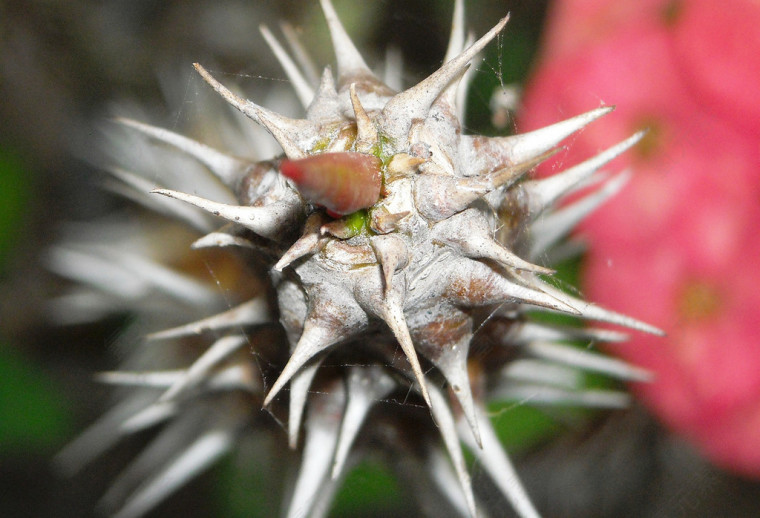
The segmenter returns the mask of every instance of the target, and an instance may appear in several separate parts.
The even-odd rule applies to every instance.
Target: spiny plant
[[[121,123],[161,145],[188,156],[223,183],[237,201],[230,203],[194,184],[186,192],[153,186],[144,176],[114,169],[121,191],[198,229],[206,230],[210,218],[229,222],[194,241],[193,249],[223,247],[239,257],[250,280],[239,281],[240,291],[255,296],[218,314],[149,334],[134,363],[141,368],[101,374],[102,381],[124,386],[123,403],[63,452],[60,460],[68,466],[88,460],[128,433],[163,426],[150,447],[118,478],[106,499],[122,518],[141,516],[232,449],[242,435],[274,431],[300,453],[301,463],[285,508],[286,516],[324,516],[343,477],[358,460],[376,451],[426,498],[439,492],[458,515],[484,516],[479,488],[473,486],[463,451],[464,445],[521,517],[538,515],[501,445],[485,407],[489,401],[504,400],[619,407],[627,401],[625,393],[583,389],[576,372],[600,372],[624,380],[646,380],[647,373],[615,360],[572,346],[569,341],[620,341],[626,334],[593,327],[564,327],[531,317],[536,312],[558,313],[659,334],[658,329],[569,295],[550,282],[554,271],[540,263],[583,217],[624,186],[627,174],[607,175],[600,168],[642,139],[641,132],[588,160],[545,179],[529,179],[527,173],[557,151],[563,140],[613,109],[604,106],[534,132],[502,138],[462,134],[463,100],[473,59],[507,25],[506,16],[477,41],[465,37],[463,2],[456,0],[451,36],[443,66],[413,87],[398,92],[389,87],[401,73],[392,69],[385,83],[367,65],[342,26],[329,0],[320,0],[337,58],[337,79],[328,66],[318,80],[291,31],[284,31],[295,61],[266,27],[261,33],[281,63],[305,109],[305,119],[288,118],[235,94],[198,63],[194,69],[224,100],[271,134],[282,149],[278,157],[260,161],[241,159],[170,131],[125,118]],[[108,248],[101,244],[84,248],[62,246],[52,255],[56,269],[113,296],[140,314],[176,312],[189,317],[219,303],[218,292],[125,246]],[[164,369],[158,351],[187,366]],[[581,189],[584,195],[558,207],[558,200]],[[207,349],[188,361],[200,342]]]

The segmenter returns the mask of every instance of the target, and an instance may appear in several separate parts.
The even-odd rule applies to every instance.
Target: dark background
[[[285,77],[257,31],[262,22],[277,32],[277,20],[286,19],[300,30],[317,63],[332,63],[332,55],[317,0],[211,1],[118,0],[114,1],[13,0],[0,3],[0,515],[7,517],[91,517],[99,495],[146,438],[135,438],[83,473],[67,479],[50,469],[53,455],[108,406],[108,390],[92,382],[92,373],[113,368],[118,363],[110,346],[129,315],[119,315],[98,324],[58,327],[49,322],[45,301],[63,289],[65,283],[43,268],[44,250],[59,237],[63,222],[94,220],[122,202],[97,190],[98,172],[83,157],[112,101],[126,99],[150,106],[155,120],[171,122],[179,111],[178,100],[162,98],[161,78],[174,74],[176,84],[187,84],[192,62],[213,63],[215,69],[246,76],[244,88],[254,92],[258,81],[265,87]],[[755,484],[737,479],[706,465],[684,444],[666,434],[641,409],[598,418],[593,427],[568,431],[549,443],[525,452],[521,469],[539,508],[554,516],[760,516],[760,492]],[[389,43],[403,50],[409,84],[437,69],[445,51],[452,8],[449,1],[387,0],[361,3],[333,0],[346,26],[370,65],[380,62]],[[508,11],[513,17],[498,44],[490,46],[471,94],[468,128],[493,134],[487,107],[492,90],[500,83],[524,82],[537,49],[547,2],[535,0],[511,1],[481,0],[467,2],[467,24],[479,36]],[[195,481],[158,509],[151,516],[262,516],[260,502],[243,489],[250,480],[229,462]],[[386,501],[397,489],[371,489],[381,478],[368,475],[364,486],[361,479],[340,496],[336,516],[409,515]]]

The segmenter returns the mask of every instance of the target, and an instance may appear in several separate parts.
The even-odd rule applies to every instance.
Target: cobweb
[[[187,63],[184,72],[177,73],[174,69],[161,75],[161,87],[169,107],[169,115],[161,121],[149,110],[140,110],[133,105],[129,105],[127,116],[152,123],[192,137],[200,141],[232,154],[254,160],[270,159],[281,154],[281,148],[267,132],[229,106],[196,74]],[[131,163],[137,155],[147,178],[156,187],[166,187],[226,203],[232,202],[226,189],[190,158],[179,156],[170,150],[156,150],[154,145],[139,136],[126,137],[123,133],[118,148],[122,164]],[[233,71],[212,62],[203,64],[212,75],[244,96],[276,112],[292,117],[302,116],[302,112],[288,80],[276,72],[256,73]],[[224,308],[231,309],[241,303],[235,286],[225,281],[225,272],[213,261],[203,258],[204,277],[214,286]],[[485,75],[498,83],[497,92],[505,92],[512,88],[503,81],[503,55],[509,53],[504,44],[504,38],[500,35],[495,42],[497,49],[495,61],[479,61],[476,66],[476,75]],[[270,358],[260,353],[247,330],[240,328],[240,334],[248,339],[248,348],[262,375],[265,391],[276,381],[266,374],[275,370]],[[407,393],[377,400],[377,404],[402,406],[411,405],[425,408],[418,398],[411,398],[411,387]],[[493,91],[485,92],[474,88],[470,94],[484,110],[488,111]],[[501,407],[498,413],[500,417],[529,402],[533,397],[527,396],[522,400]],[[513,106],[507,106],[509,131],[514,132]],[[286,433],[287,427],[269,408],[265,409]],[[355,362],[343,362],[331,367],[345,368],[355,366]],[[323,368],[331,368],[330,358],[341,358],[336,355],[329,355]],[[413,84],[421,77],[412,77],[405,85]],[[466,131],[475,133],[474,128],[464,123]],[[396,352],[401,359],[404,355],[399,346]],[[151,145],[150,151],[142,149]],[[479,461],[474,461],[476,471]]]
[[[188,62],[183,73],[162,74],[162,91],[170,107],[167,127],[179,133],[187,133],[188,128],[194,131],[193,138],[238,156],[255,160],[269,159],[281,155],[281,148],[267,132],[224,102],[191,68]],[[290,117],[302,117],[302,110],[287,78],[275,70],[261,74],[228,70],[222,65],[212,63],[203,63],[211,74],[240,94],[263,106]],[[496,52],[489,53],[496,59],[477,60],[474,83],[478,83],[477,75],[491,78],[486,84],[496,83],[496,87],[491,90],[475,87],[470,89],[468,105],[489,113],[499,110],[506,112],[506,123],[495,129],[507,134],[517,132],[514,115],[519,103],[519,86],[504,83],[504,58],[508,59],[510,49],[505,48],[504,36],[500,34],[492,45],[496,47]],[[232,202],[225,196],[223,187],[218,190],[212,185],[200,185],[198,181],[208,182],[208,177],[202,169],[191,175],[188,170],[199,169],[192,159],[178,158],[182,163],[170,168],[166,167],[166,159],[163,154],[158,166],[154,164],[149,177],[156,187],[166,187],[169,170],[182,171],[181,183],[168,186],[186,192],[202,195],[215,201]],[[208,278],[215,286],[226,308],[230,309],[240,303],[233,288],[224,284],[215,264],[204,259],[204,266]],[[249,348],[262,373],[272,371],[270,360],[259,353],[253,343],[249,341]],[[414,84],[423,75],[404,69],[406,85]],[[402,399],[384,399],[378,402],[400,405],[414,404],[406,397]],[[530,395],[523,400],[502,408],[500,414],[531,401]],[[467,133],[477,133],[477,128],[470,126],[467,118],[462,125]],[[273,381],[264,375],[265,388],[270,387]],[[559,284],[566,289],[576,289],[559,279]],[[498,104],[504,97],[512,100],[506,103]],[[350,367],[355,364],[343,363],[341,367]],[[487,319],[479,324],[479,330],[486,323]],[[494,308],[492,314],[496,314],[500,308]],[[399,347],[397,355],[404,356]],[[241,335],[249,336],[242,328]],[[130,148],[130,158],[135,155]]]

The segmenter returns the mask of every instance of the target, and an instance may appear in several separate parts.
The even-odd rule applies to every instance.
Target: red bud
[[[354,152],[341,152],[320,154],[297,160],[284,160],[281,165],[281,173],[294,181],[303,197],[313,203],[326,207],[330,213],[341,215],[348,214],[373,205],[378,201],[382,184],[381,165],[380,159],[372,155]]]

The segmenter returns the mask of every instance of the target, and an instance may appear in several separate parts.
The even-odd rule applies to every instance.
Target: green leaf
[[[21,161],[16,155],[0,147],[0,267],[5,260],[12,246],[20,234],[20,223],[24,215],[24,208],[28,198],[29,184],[28,177]]]
[[[561,424],[541,410],[524,404],[500,402],[489,404],[488,408],[497,435],[507,451],[511,454],[529,449],[553,437],[562,430]]]
[[[372,509],[377,512],[394,507],[396,503],[402,500],[396,479],[386,466],[376,462],[364,461],[353,469],[348,475],[337,494],[333,504],[331,515],[336,517],[347,516],[360,516],[362,510]]]
[[[17,351],[5,344],[0,344],[0,432],[0,454],[17,454],[21,451],[56,449],[70,434],[71,426],[69,409],[63,396],[64,392],[48,375]]]

